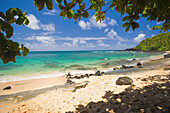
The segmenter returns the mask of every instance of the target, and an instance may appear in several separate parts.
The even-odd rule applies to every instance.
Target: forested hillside
[[[166,33],[162,33],[150,38],[148,38],[140,42],[134,49],[138,50],[147,51],[165,51],[170,50],[170,32]]]

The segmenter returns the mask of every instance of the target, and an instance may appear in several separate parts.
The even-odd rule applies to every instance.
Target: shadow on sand
[[[102,98],[106,99],[106,101],[92,102],[88,103],[85,107],[84,105],[79,105],[75,112],[70,111],[66,113],[72,113],[76,112],[81,113],[170,113],[170,83],[169,81],[170,75],[155,75],[157,76],[145,78],[146,80],[164,82],[162,83],[158,83],[154,82],[154,84],[147,86],[146,86],[142,88],[138,88],[134,89],[133,86],[131,86],[127,88],[122,92],[118,94],[114,94],[114,92],[110,91],[106,91],[105,95]]]

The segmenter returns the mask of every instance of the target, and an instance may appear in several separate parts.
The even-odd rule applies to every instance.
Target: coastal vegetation
[[[137,20],[141,19],[143,16],[143,18],[147,18],[148,21],[151,21],[162,22],[162,25],[156,26],[151,29],[155,30],[158,29],[166,31],[170,29],[170,21],[169,4],[169,0],[161,0],[163,1],[157,0],[112,0],[108,2],[104,0],[88,0],[90,1],[82,0],[55,0],[56,3],[61,11],[60,14],[62,17],[75,20],[75,24],[76,23],[78,19],[79,21],[83,18],[88,18],[89,16],[89,12],[95,12],[94,17],[95,17],[95,21],[100,21],[100,22],[106,19],[106,15],[107,11],[111,9],[113,10],[114,9],[122,15],[120,16],[127,15],[122,18],[122,21],[126,21],[122,26],[126,28],[125,30],[126,32],[130,30],[131,27],[133,31],[138,28],[139,28],[139,23],[138,25]],[[24,14],[20,9],[16,8],[10,8],[6,13],[6,15],[2,12],[0,10],[0,59],[2,59],[3,63],[7,63],[12,61],[16,63],[15,58],[17,56],[21,56],[20,50],[21,51],[23,51],[22,55],[25,56],[28,54],[29,50],[23,44],[19,44],[19,43],[9,39],[13,36],[13,28],[10,24],[15,23],[19,25],[29,24],[29,21],[26,16],[26,11]],[[53,9],[53,1],[51,0],[34,0],[34,4],[37,8],[40,11],[44,9],[44,7],[47,7],[48,11]]]
[[[170,50],[170,32],[166,33],[162,33],[157,35],[150,38],[148,38],[144,40],[143,40],[134,48],[135,50],[150,51],[166,51]]]

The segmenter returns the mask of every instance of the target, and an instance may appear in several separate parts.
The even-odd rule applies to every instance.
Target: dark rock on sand
[[[95,74],[91,74],[88,76],[93,76]]]
[[[117,70],[121,68],[115,67],[114,66],[113,70]]]
[[[73,78],[80,79],[80,77],[78,76],[76,76]]]
[[[72,75],[69,73],[68,72],[67,77]]]
[[[128,68],[124,65],[122,65],[122,68],[124,69]]]
[[[166,54],[168,55],[164,55],[164,58],[170,58],[170,54]]]
[[[85,74],[85,77],[89,78],[89,75],[87,74]]]
[[[133,82],[134,81],[130,78],[126,76],[124,77],[119,77],[117,81],[116,80],[116,85],[131,85]]]
[[[134,68],[134,66],[128,66],[122,65],[121,69],[125,69]]]
[[[170,68],[164,68],[164,70],[170,70]]]
[[[101,76],[101,75],[100,71],[96,71],[95,75],[97,76]]]
[[[84,78],[85,76],[86,75],[81,75],[80,78]]]
[[[142,65],[139,61],[137,64],[137,66],[141,66]]]
[[[6,86],[8,87],[3,88],[3,90],[7,90],[11,89],[11,86]]]
[[[65,83],[72,84],[76,82],[71,81],[73,80],[67,79],[67,82]]]
[[[170,65],[168,65],[168,66],[163,69],[165,70],[170,70]]]

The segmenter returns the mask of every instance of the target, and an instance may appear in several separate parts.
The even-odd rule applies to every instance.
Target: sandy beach
[[[122,101],[123,97],[121,94],[125,90],[124,98],[126,99],[126,92],[127,88],[131,88],[130,91],[132,92],[137,90],[142,91],[145,86],[149,87],[155,84],[160,85],[165,83],[169,85],[170,67],[170,59],[168,58],[165,59],[161,58],[159,59],[153,60],[149,62],[142,64],[143,67],[139,69],[134,68],[138,70],[130,71],[126,71],[123,73],[115,73],[109,72],[101,76],[91,76],[88,78],[86,77],[82,79],[71,79],[71,81],[75,83],[69,85],[65,84],[67,80],[65,76],[49,78],[37,79],[26,80],[9,82],[5,83],[0,83],[0,113],[58,113],[71,112],[94,113],[98,112],[111,113],[123,113],[126,111],[126,107],[125,105],[122,109],[119,104],[122,106],[127,103]],[[119,77],[126,77],[124,76],[131,78],[134,82],[130,85],[117,85],[116,82]],[[163,109],[166,113],[167,108],[162,105],[158,111],[163,112]],[[10,90],[3,90],[3,88],[8,85],[13,88]],[[142,109],[141,113],[148,110],[144,108],[134,108],[137,110],[135,112]],[[127,108],[129,111],[129,109],[133,111],[132,106]],[[119,110],[117,110],[116,105],[119,105]],[[169,92],[169,87],[164,87],[164,89],[168,89]],[[119,98],[112,98],[116,96],[115,95]],[[160,78],[158,80],[154,78]],[[167,98],[169,99],[169,94]],[[132,101],[135,97],[131,99]],[[140,102],[140,98],[138,101]],[[129,106],[133,103],[133,101]],[[169,105],[166,106],[169,107]]]

